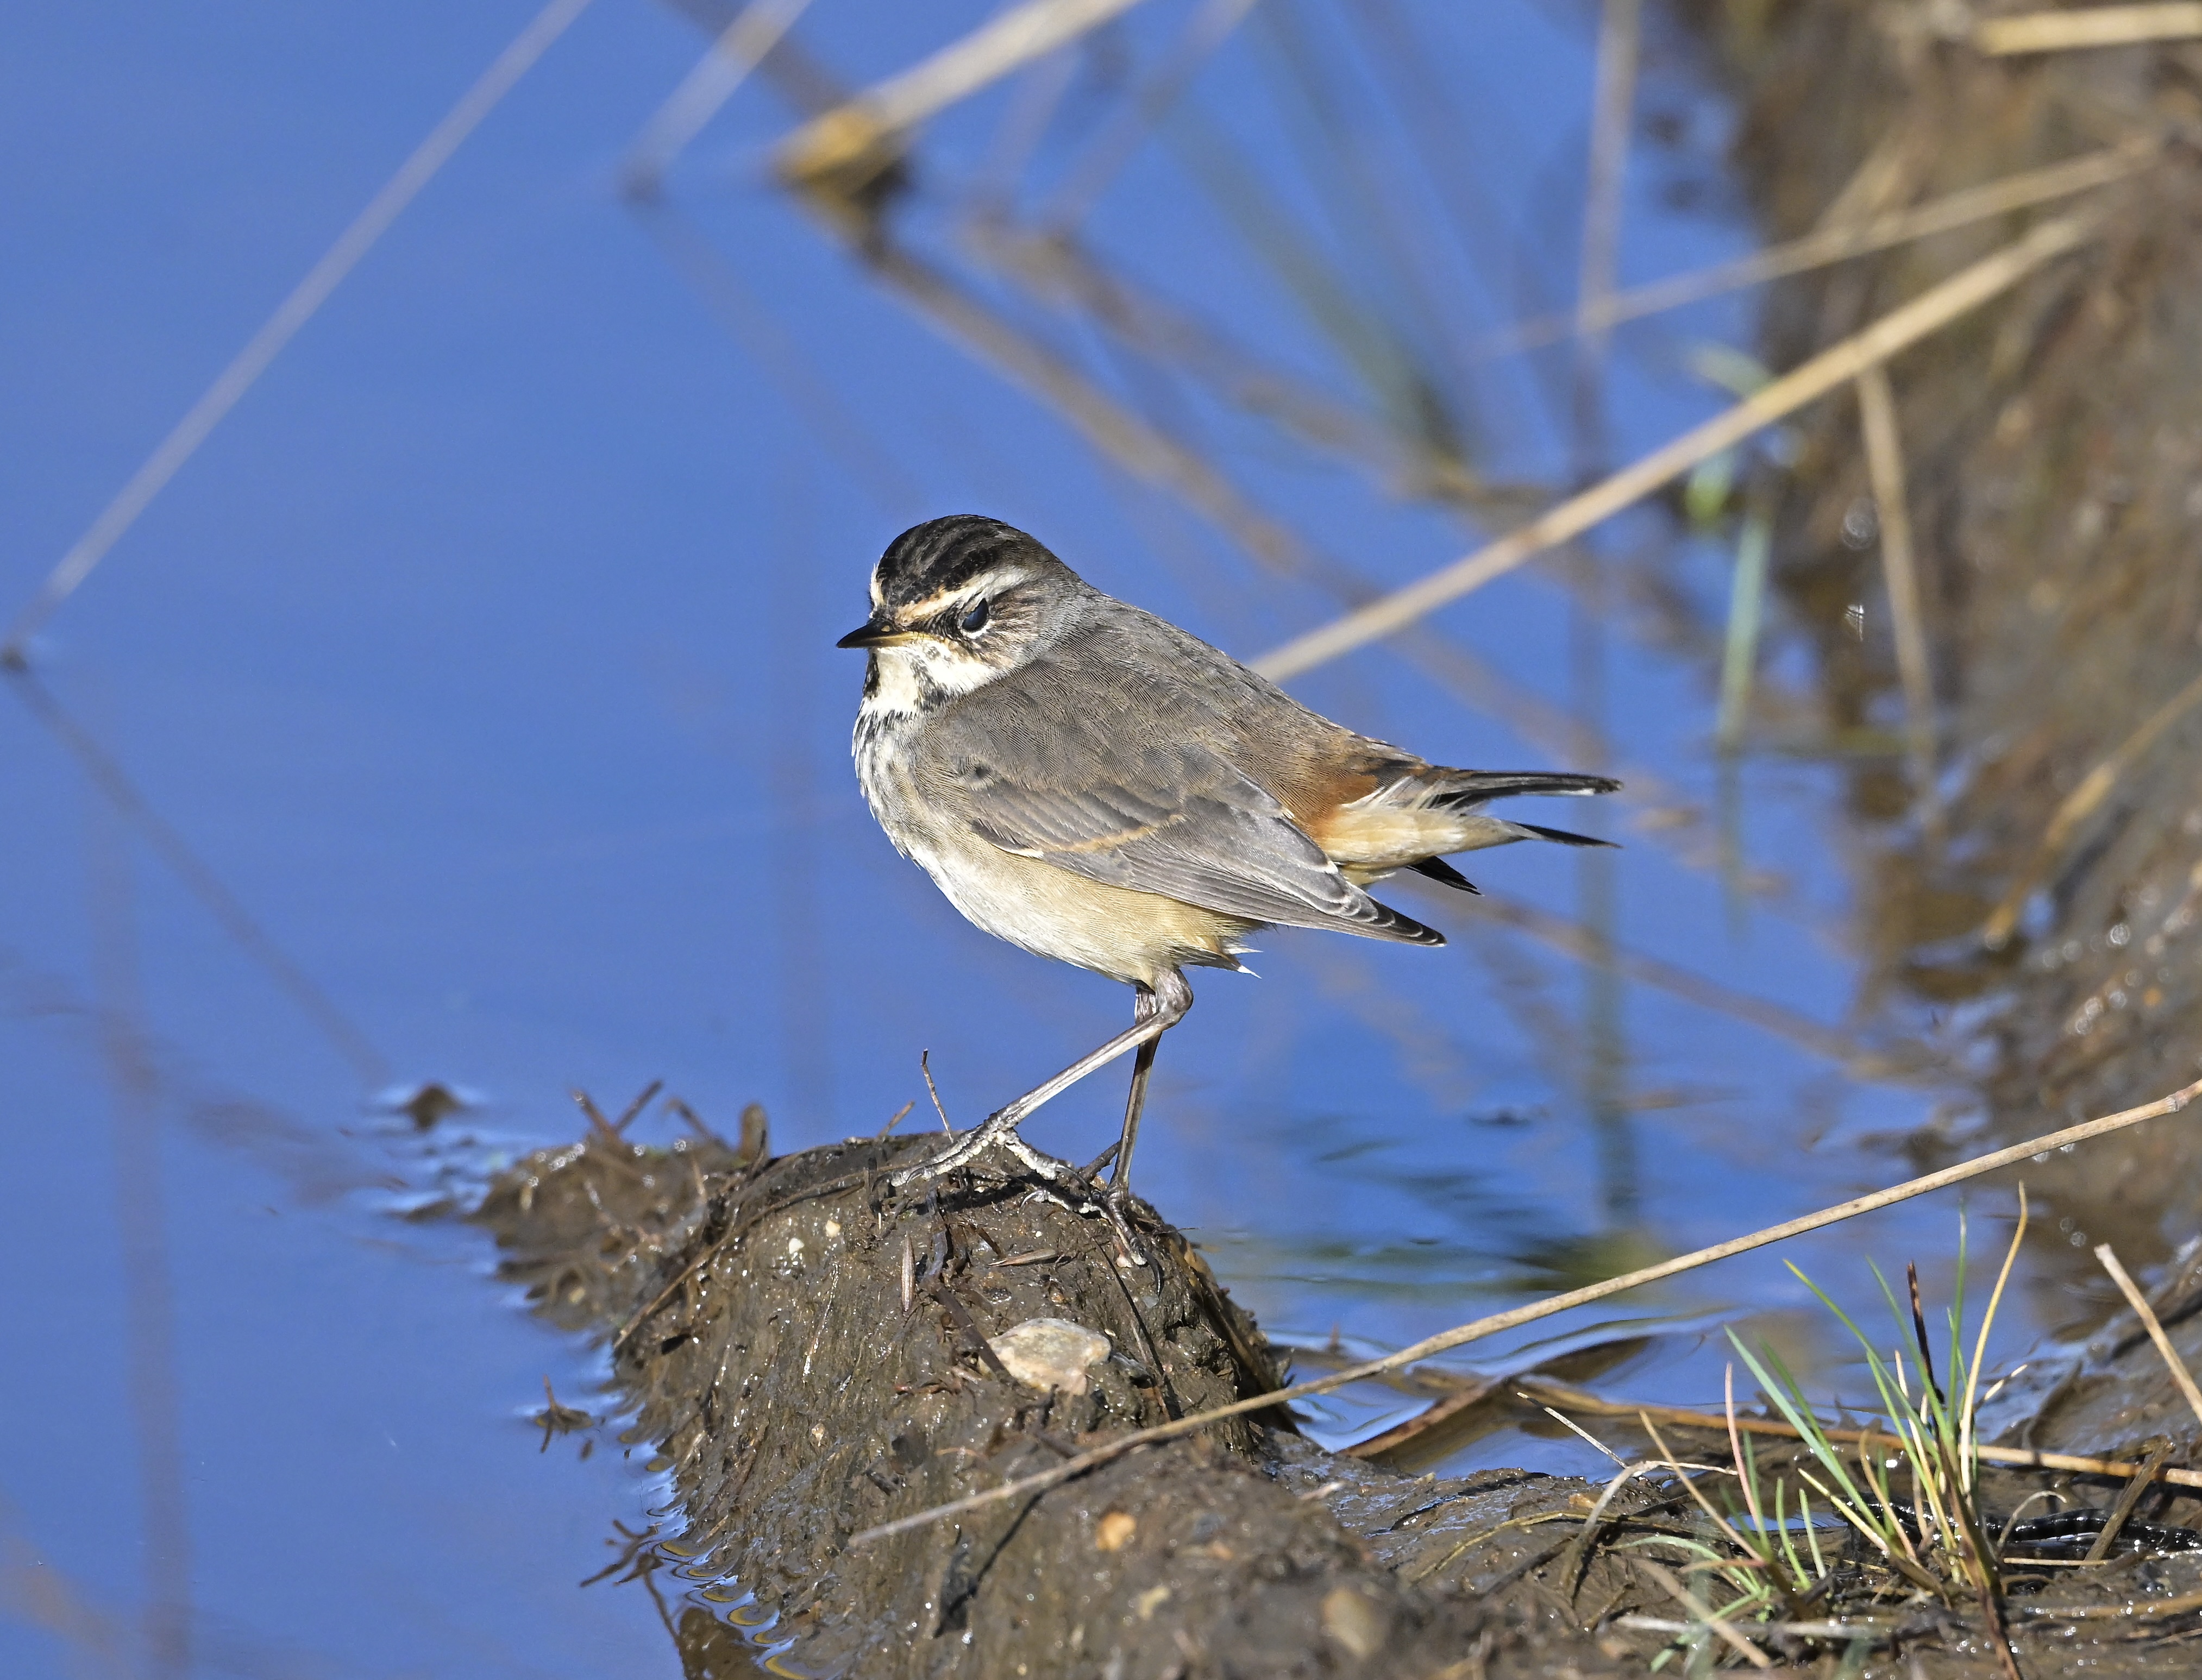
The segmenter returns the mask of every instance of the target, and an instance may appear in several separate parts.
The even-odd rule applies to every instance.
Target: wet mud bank
[[[552,1402],[545,1431],[604,1429],[673,1482],[674,1495],[621,1560],[656,1595],[689,1677],[757,1671],[861,1676],[1599,1676],[1640,1673],[1693,1625],[1710,1659],[1687,1557],[1718,1542],[1717,1526],[1666,1464],[1677,1451],[1642,1418],[1595,1415],[1599,1435],[1640,1472],[1611,1487],[1511,1469],[1445,1478],[1323,1451],[1281,1416],[1259,1413],[1125,1455],[1040,1494],[973,1507],[872,1540],[864,1532],[1049,1468],[1110,1436],[1279,1386],[1275,1354],[1180,1236],[1145,1214],[1148,1266],[1127,1266],[1110,1229],[1016,1181],[949,1179],[936,1195],[891,1195],[887,1175],[933,1143],[854,1142],[776,1161],[707,1137],[649,1149],[600,1126],[585,1142],[530,1156],[497,1181],[475,1216],[499,1245],[499,1272],[562,1330],[612,1344],[611,1423]],[[2117,1500],[2116,1482],[2068,1476],[2048,1508],[2040,1474],[1988,1471],[1981,1497],[2004,1540],[2007,1633],[2024,1672],[2191,1673],[2202,1577],[2201,1503],[2185,1488]],[[1833,1572],[1783,1620],[1743,1622],[1768,1663],[1852,1675],[2004,1676],[2001,1654],[1964,1595],[1888,1595],[1869,1548],[1837,1525],[1818,1531]],[[1531,1379],[1460,1393],[1433,1411],[1584,1407],[1563,1387]],[[1728,1434],[1667,1414],[1687,1464],[1725,1463]],[[1770,1442],[1757,1459],[1762,1477],[1795,1453]],[[2097,1568],[2070,1571],[2109,1524]]]
[[[1686,8],[1744,106],[1734,162],[1770,240],[1872,219],[2046,166],[2123,148],[2136,166],[2117,183],[1787,279],[1769,294],[1761,355],[1769,367],[1791,367],[2053,215],[2087,217],[2095,231],[2079,250],[1888,366],[1918,602],[1908,610],[1891,581],[1889,511],[1877,503],[1858,399],[1832,398],[1803,418],[1784,468],[1775,576],[1791,630],[1810,655],[1827,738],[1854,743],[1847,790],[1869,1013],[1935,1014],[1954,1064],[1978,1071],[1975,1095],[1912,1146],[1922,1162],[1940,1161],[2164,1096],[2202,1071],[2202,44],[2182,41],[1998,58],[1980,49],[1968,8],[1789,5]],[[2202,1229],[2202,1129],[2190,1113],[2035,1164],[2023,1174],[2040,1218],[2031,1257],[2050,1319],[2095,1339],[2037,1370],[2022,1429],[2040,1445],[2123,1451],[2165,1429],[2192,1454],[2202,1433],[2129,1313],[2102,1325],[2118,1299],[2092,1251],[2109,1241],[2134,1272],[2162,1269],[2161,1303],[2184,1355],[2202,1358],[2193,1261]],[[1916,630],[1931,694],[1931,781],[1905,755],[1921,709],[1905,695],[1903,640]]]
[[[686,1591],[733,1607],[746,1641],[692,1599],[676,1623],[687,1672],[713,1673],[792,1641],[778,1660],[795,1671],[872,1676],[1593,1675],[1619,1671],[1541,1585],[1586,1505],[1583,1483],[1514,1471],[1439,1482],[1323,1453],[1279,1418],[1236,1421],[1129,1455],[1036,1498],[998,1504],[861,1545],[852,1535],[1048,1466],[1108,1436],[1279,1386],[1272,1353],[1181,1237],[1148,1218],[1149,1265],[1125,1266],[1108,1226],[1014,1184],[948,1180],[937,1195],[890,1194],[886,1174],[933,1145],[927,1140],[857,1143],[770,1162],[709,1139],[645,1150],[601,1129],[586,1142],[533,1156],[497,1183],[476,1217],[496,1235],[501,1268],[561,1328],[614,1340],[614,1385],[632,1421],[620,1439],[651,1447],[677,1489],[678,1517],[651,1543]]]

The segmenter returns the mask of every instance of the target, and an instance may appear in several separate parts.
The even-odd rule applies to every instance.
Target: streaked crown
[[[1030,535],[1004,523],[980,515],[961,514],[933,519],[905,531],[889,545],[874,569],[870,590],[874,605],[897,615],[918,603],[953,598],[980,577],[1014,571],[1032,577],[1051,573],[1074,576],[1052,553]]]

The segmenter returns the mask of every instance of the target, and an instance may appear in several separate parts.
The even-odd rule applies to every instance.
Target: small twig
[[[1626,1460],[1577,1423],[1553,1407],[1546,1406],[1540,1408],[1621,1469],[1626,1471],[1630,1468]]]
[[[921,1071],[933,1105],[941,1121],[945,1133],[952,1138],[955,1134],[929,1069],[929,1049],[921,1051]]]
[[[1679,1577],[1657,1562],[1640,1554],[1628,1559],[1630,1566],[1645,1571],[1668,1593],[1684,1606],[1698,1625],[1702,1625],[1722,1639],[1759,1670],[1772,1669],[1773,1660],[1754,1643],[1713,1612]]]
[[[2052,219],[1769,383],[1763,390],[1506,535],[1406,586],[1273,649],[1251,663],[1263,675],[1281,682],[1404,629],[1425,615],[1595,526],[1646,497],[1689,468],[1786,417],[2003,293],[2049,262],[2085,244],[2101,227],[2099,214],[2078,211]]]
[[[928,1291],[945,1307],[974,1350],[990,1370],[1004,1381],[1014,1383],[1016,1380],[989,1342],[966,1305],[945,1278],[935,1276]]]
[[[859,1532],[850,1543],[865,1543],[996,1502],[1045,1490],[1140,1447],[1176,1438],[1225,1419],[1290,1403],[1428,1360],[1438,1354],[1796,1236],[1818,1230],[2028,1160],[2034,1154],[2100,1136],[2180,1110],[2202,1093],[2200,1080],[2153,1102],[2058,1131],[1828,1208],[1628,1273],[1475,1320],[1423,1340],[1383,1358],[1350,1366],[1292,1387],[1239,1400],[1168,1423],[1119,1436],[1051,1471],[1009,1482]]]
[[[726,1143],[700,1118],[691,1106],[684,1100],[675,1097],[668,1101],[668,1108],[702,1138],[724,1148]]]
[[[2121,1264],[2111,1246],[2106,1242],[2094,1248],[2095,1256],[2106,1270],[2143,1325],[2199,1422],[2202,1420],[2202,1391],[2173,1347],[2156,1313]]]
[[[882,1127],[874,1135],[874,1142],[886,1138],[908,1113],[915,1107],[915,1098],[908,1101],[891,1116]]]
[[[2176,1442],[2164,1438],[2149,1453],[2140,1474],[2127,1483],[2121,1492],[2103,1526],[2082,1561],[2087,1565],[2098,1564],[2108,1558],[2118,1536],[2141,1498],[2176,1449]]]
[[[663,1087],[662,1079],[656,1079],[651,1082],[636,1098],[632,1101],[617,1121],[612,1123],[611,1129],[615,1135],[621,1135]]]
[[[615,1146],[621,1154],[625,1154],[626,1146],[617,1130],[605,1116],[589,1094],[576,1088],[569,1093],[571,1097],[582,1110],[592,1132],[598,1134],[606,1143]]]

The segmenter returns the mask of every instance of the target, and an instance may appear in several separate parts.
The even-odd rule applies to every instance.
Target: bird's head
[[[888,546],[872,573],[870,618],[836,645],[871,651],[867,696],[901,709],[966,693],[1043,655],[1063,631],[1072,608],[1089,591],[1079,577],[1032,537],[1010,526],[979,515],[937,518],[906,531]]]

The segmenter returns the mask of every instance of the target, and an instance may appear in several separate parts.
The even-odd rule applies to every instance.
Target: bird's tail
[[[1440,808],[1471,808],[1492,799],[1516,795],[1581,796],[1613,792],[1622,785],[1616,778],[1577,772],[1476,771],[1434,767],[1416,778],[1428,788],[1422,802]]]

